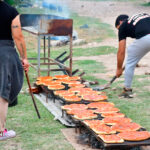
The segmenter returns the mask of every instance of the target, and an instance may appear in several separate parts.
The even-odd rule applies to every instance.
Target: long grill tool
[[[39,119],[41,118],[36,104],[33,94],[30,83],[28,75],[28,74],[25,70],[25,74],[27,81],[28,85],[30,94],[32,98],[32,99],[36,112]]]
[[[93,90],[99,91],[104,90],[110,88],[110,86],[117,78],[116,74],[106,85],[98,87],[94,87]],[[126,67],[123,67],[123,72],[125,68]]]

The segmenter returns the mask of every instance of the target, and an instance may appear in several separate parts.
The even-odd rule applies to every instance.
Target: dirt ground
[[[87,143],[83,143],[80,139],[79,141],[79,136],[80,134],[75,132],[75,128],[66,128],[61,130],[63,134],[70,143],[71,143],[75,150],[99,150],[95,148],[93,148],[89,145]]]
[[[63,0],[69,7],[72,10],[82,16],[88,16],[98,18],[103,22],[107,23],[111,25],[116,34],[116,38],[112,39],[110,39],[110,38],[100,43],[92,42],[94,43],[89,43],[85,45],[79,46],[83,48],[90,47],[104,46],[104,45],[116,47],[117,49],[118,43],[117,34],[117,30],[115,29],[114,24],[116,17],[120,14],[127,14],[130,16],[137,13],[144,12],[149,13],[150,7],[145,7],[137,3],[129,2],[113,2],[109,1],[103,2],[104,1],[98,2],[94,2],[75,0]],[[116,66],[116,55],[112,54],[110,55],[105,55],[88,57],[84,57],[72,58],[75,60],[85,59],[96,60],[99,62],[103,62],[103,63],[106,68],[107,74],[106,72],[105,79],[107,79],[111,77],[115,74]],[[135,70],[135,74],[138,75],[142,75],[150,72],[150,65],[149,67],[150,61],[150,53],[148,53],[139,63],[140,67],[136,68]],[[128,38],[127,41],[127,45],[128,45],[134,40],[129,38]],[[102,74],[95,74],[95,76],[99,76],[102,77]]]

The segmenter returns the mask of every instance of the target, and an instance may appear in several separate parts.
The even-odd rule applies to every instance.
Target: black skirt
[[[23,68],[17,52],[16,53],[16,49],[14,47],[14,42],[10,40],[0,40],[0,96],[9,102],[9,104],[13,103],[13,102],[19,93],[22,87],[23,83]]]

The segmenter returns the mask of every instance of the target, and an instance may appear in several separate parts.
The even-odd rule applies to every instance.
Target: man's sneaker
[[[132,89],[129,89],[123,88],[123,92],[118,96],[120,97],[129,98],[133,98],[134,97],[133,94]]]
[[[4,130],[4,131],[0,133],[0,141],[6,140],[12,138],[16,136],[15,130],[14,132],[13,130],[7,131],[7,129]]]

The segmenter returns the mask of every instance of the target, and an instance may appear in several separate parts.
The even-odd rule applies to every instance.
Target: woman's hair
[[[120,23],[120,21],[123,21],[129,18],[129,16],[125,14],[122,14],[120,15],[116,18],[115,25],[116,28]]]

